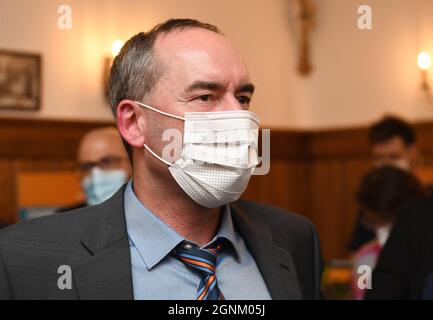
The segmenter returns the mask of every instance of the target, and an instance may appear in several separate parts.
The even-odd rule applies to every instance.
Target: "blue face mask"
[[[94,168],[89,175],[86,176],[82,181],[82,186],[84,190],[87,200],[87,205],[94,205],[99,204],[110,198],[127,180],[127,173],[123,170],[103,170],[98,168]]]

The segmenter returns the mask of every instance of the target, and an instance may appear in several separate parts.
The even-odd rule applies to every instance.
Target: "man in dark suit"
[[[433,283],[431,275],[433,271],[433,234],[432,230],[433,222],[433,196],[429,195],[410,204],[401,209],[392,231],[382,252],[375,270],[373,273],[372,289],[367,291],[366,299],[414,299],[431,298],[433,290]]]
[[[118,128],[132,162],[133,179],[108,200],[101,204],[54,216],[34,220],[3,230],[0,234],[0,299],[196,299],[200,300],[235,299],[320,299],[322,261],[316,230],[308,220],[283,210],[238,199],[257,164],[257,117],[248,110],[254,87],[250,82],[247,70],[239,54],[215,26],[188,19],[175,19],[157,26],[148,33],[139,33],[127,42],[115,60],[111,71],[110,97]],[[166,129],[174,129],[184,133],[181,153],[174,152],[173,161],[166,161],[172,153],[165,154]],[[246,162],[239,163],[233,160],[241,154]],[[225,143],[222,149],[218,146],[219,141]],[[237,142],[228,147],[227,142]],[[219,140],[210,142],[210,137]]]

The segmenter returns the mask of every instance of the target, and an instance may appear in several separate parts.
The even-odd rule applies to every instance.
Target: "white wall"
[[[417,55],[420,50],[428,50],[433,56],[433,0],[377,0],[373,1],[345,0],[319,0],[321,16],[314,43],[314,61],[317,67],[316,72],[306,85],[305,91],[310,98],[308,105],[309,114],[303,125],[313,127],[345,126],[355,124],[363,124],[375,119],[385,113],[399,114],[413,120],[425,120],[433,117],[433,106],[428,105],[420,89],[421,74],[416,64]],[[362,31],[357,28],[356,21],[357,15],[356,10],[359,4],[369,4],[373,10],[373,29],[369,31]],[[433,76],[429,78],[433,83]]]
[[[102,120],[111,119],[111,115],[104,101],[101,82],[104,56],[109,54],[112,41],[119,38],[125,40],[137,32],[149,29],[155,24],[171,17],[190,17],[217,24],[242,52],[249,67],[252,78],[258,88],[252,108],[261,118],[264,126],[291,128],[319,128],[365,124],[386,112],[396,113],[413,120],[433,119],[433,107],[426,103],[419,89],[420,75],[416,65],[416,55],[421,48],[433,52],[433,0],[316,0],[318,11],[317,26],[311,41],[314,72],[310,78],[302,78],[296,72],[296,47],[289,12],[289,0],[76,0],[65,1],[45,0],[0,0],[0,48],[40,52],[43,57],[43,83],[42,110],[36,113],[0,111],[0,116]],[[368,3],[373,9],[373,31],[362,31],[357,28],[357,6]],[[70,32],[57,29],[57,7],[62,4],[72,5],[73,27]]]

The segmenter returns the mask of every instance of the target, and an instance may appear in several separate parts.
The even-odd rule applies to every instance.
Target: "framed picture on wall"
[[[40,110],[41,83],[41,55],[8,51],[0,49],[0,110],[6,109],[13,110]]]

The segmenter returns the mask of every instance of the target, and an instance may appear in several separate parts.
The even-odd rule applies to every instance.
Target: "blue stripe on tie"
[[[216,283],[216,287],[214,288],[213,289],[206,298],[206,300],[224,300],[222,299],[221,298],[221,292],[218,288]]]
[[[209,275],[207,276],[205,277],[207,278],[203,278],[200,282],[199,289],[198,287],[197,297],[199,297],[201,295],[205,288],[205,285],[208,279]]]
[[[200,284],[197,296],[198,298],[201,295],[205,288],[205,286],[210,276],[211,275],[208,275],[204,278],[203,278],[201,282],[200,283]]]
[[[208,289],[208,291],[204,297],[203,296],[203,300],[206,300],[215,287],[216,285],[216,277],[215,277],[210,285]]]

